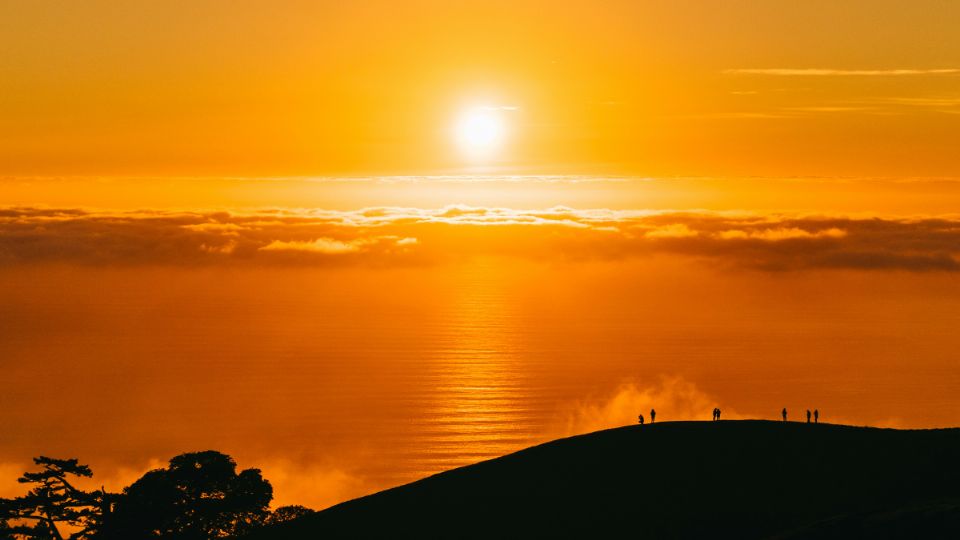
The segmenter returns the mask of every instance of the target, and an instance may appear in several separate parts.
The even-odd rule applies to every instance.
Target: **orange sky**
[[[238,457],[241,467],[261,467],[277,489],[277,503],[323,506],[556,437],[634,422],[637,411],[657,407],[659,420],[703,418],[716,405],[730,418],[776,416],[781,408],[819,407],[827,421],[902,427],[960,424],[960,383],[955,356],[960,338],[960,4],[942,1],[506,1],[11,0],[0,3],[0,373],[0,497],[20,493],[14,477],[36,455],[75,456],[93,465],[99,481],[116,490],[179,452],[214,448]]]
[[[485,172],[562,173],[717,176],[798,175],[950,176],[960,174],[960,154],[953,150],[960,139],[960,42],[958,6],[942,1],[616,1],[408,1],[321,2],[289,0],[253,1],[90,1],[81,3],[32,0],[4,2],[0,9],[0,81],[0,175],[241,175],[410,174],[460,172],[480,165]],[[500,153],[481,164],[465,162],[453,146],[450,127],[464,106],[511,106],[505,115],[511,137]]]

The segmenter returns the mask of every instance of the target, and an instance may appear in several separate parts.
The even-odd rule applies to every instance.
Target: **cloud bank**
[[[501,256],[543,260],[615,260],[665,254],[694,258],[732,267],[777,271],[840,269],[927,271],[960,271],[960,217],[874,218],[695,212],[620,211],[604,209],[580,210],[562,207],[543,210],[450,206],[438,209],[386,207],[344,211],[316,210],[267,210],[247,213],[146,211],[119,213],[75,209],[17,208],[0,209],[0,266],[51,263],[102,265],[182,265],[263,264],[404,266],[445,263],[480,256]]]

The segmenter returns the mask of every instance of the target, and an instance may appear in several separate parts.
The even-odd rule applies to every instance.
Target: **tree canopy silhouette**
[[[171,540],[206,540],[238,536],[263,525],[270,514],[268,508],[273,495],[271,484],[262,477],[260,469],[247,469],[237,473],[236,464],[231,457],[216,451],[205,451],[183,454],[172,458],[168,468],[153,470],[125,489],[104,527],[99,539],[118,540],[161,538]]]
[[[91,538],[100,526],[101,509],[107,504],[107,495],[101,491],[89,492],[78,489],[68,480],[69,476],[88,478],[92,476],[92,470],[86,465],[80,464],[77,459],[58,459],[41,456],[34,459],[34,463],[42,468],[37,472],[25,472],[18,482],[33,486],[26,495],[12,499],[0,499],[0,538],[27,538],[61,540],[65,539],[58,526],[67,525],[76,530],[67,537],[72,540]]]
[[[275,510],[269,515],[265,521],[264,525],[271,525],[288,522],[309,515],[316,513],[316,511],[301,505],[289,505],[280,507]]]

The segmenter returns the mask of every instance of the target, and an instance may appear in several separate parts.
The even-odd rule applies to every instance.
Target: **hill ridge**
[[[896,523],[909,523],[912,534],[925,531],[931,538],[944,531],[954,538],[960,533],[960,428],[910,430],[763,420],[725,420],[721,421],[679,421],[614,428],[545,442],[513,453],[444,472],[337,505],[316,514],[266,531],[262,538],[291,538],[412,536],[426,538],[629,536],[656,538],[718,538],[810,537],[868,535],[876,523],[886,523],[876,534],[897,531]]]

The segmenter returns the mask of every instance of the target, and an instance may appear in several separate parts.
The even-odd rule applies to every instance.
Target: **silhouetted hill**
[[[283,539],[344,538],[502,538],[506,537],[657,538],[960,538],[960,429],[900,430],[763,421],[726,421],[718,422],[671,422],[620,428],[554,441],[486,462],[449,471],[409,484],[338,505],[315,515],[263,531],[258,538]]]

